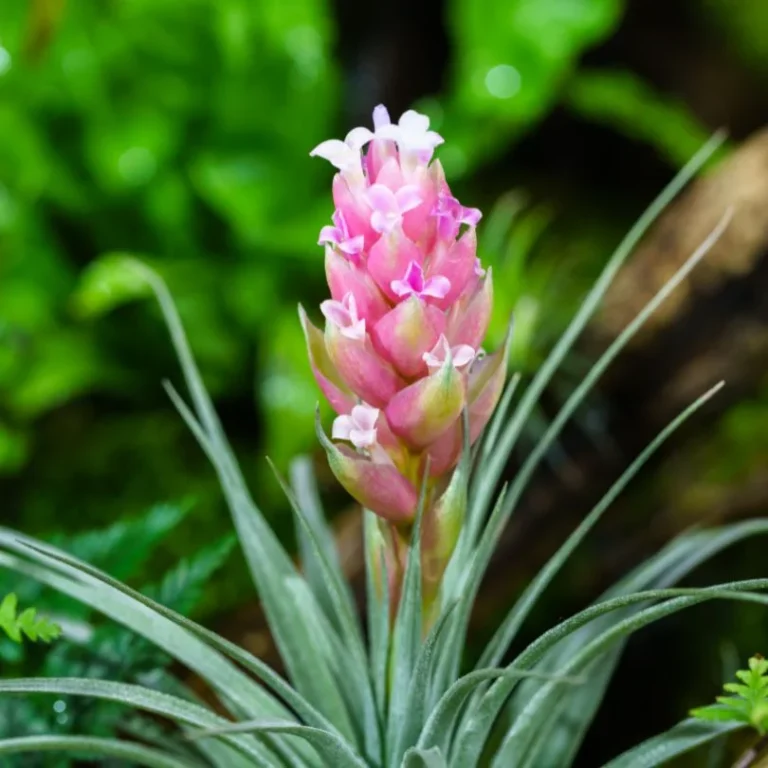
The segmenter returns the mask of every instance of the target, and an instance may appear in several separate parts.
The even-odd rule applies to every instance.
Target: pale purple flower
[[[428,163],[431,158],[435,148],[444,141],[440,135],[434,131],[429,130],[429,118],[413,110],[407,110],[400,118],[397,124],[383,124],[376,127],[376,138],[390,139],[396,141],[402,157],[404,155],[406,160],[414,159],[419,163]]]
[[[486,274],[486,270],[482,266],[480,258],[476,257],[474,269],[474,274],[478,277],[483,278]]]
[[[434,348],[429,352],[424,353],[423,359],[426,363],[429,370],[433,371],[442,367],[449,358],[456,369],[458,369],[470,364],[474,359],[477,353],[470,345],[462,344],[452,347],[443,333]]]
[[[366,328],[365,319],[358,316],[357,305],[353,294],[349,291],[340,302],[330,299],[322,302],[320,306],[322,312],[326,319],[340,329],[342,335],[350,339],[363,340],[366,335]]]
[[[372,228],[379,233],[387,233],[391,232],[400,225],[404,214],[416,208],[422,201],[417,187],[413,185],[404,185],[394,193],[387,187],[381,184],[373,184],[366,192],[367,200],[372,209],[370,221]]]
[[[425,280],[423,269],[418,263],[411,261],[402,280],[395,280],[391,282],[392,291],[399,297],[404,297],[412,295],[422,298],[429,297],[440,299],[444,298],[449,292],[451,284],[447,277],[436,275]]]
[[[391,125],[391,121],[389,113],[387,109],[384,105],[377,105],[373,111],[373,119],[375,135],[378,135],[379,130],[385,126]]]
[[[354,446],[360,449],[371,449],[377,442],[377,434],[376,423],[380,414],[379,410],[364,403],[353,407],[350,414],[338,416],[333,422],[332,431],[332,438],[351,442]]]
[[[462,223],[473,227],[477,225],[483,215],[479,209],[465,207],[454,197],[448,194],[440,194],[432,213],[437,219],[438,234],[442,239],[447,240],[455,238]]]
[[[364,236],[362,235],[351,237],[344,215],[341,210],[336,210],[332,217],[333,225],[327,225],[322,228],[319,237],[318,244],[323,245],[329,244],[334,245],[354,263],[359,266],[360,260],[360,255],[364,246]]]

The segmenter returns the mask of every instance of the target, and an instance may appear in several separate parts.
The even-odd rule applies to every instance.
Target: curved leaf
[[[682,754],[721,737],[743,726],[737,723],[727,723],[703,722],[698,720],[688,719],[678,724],[668,731],[638,745],[607,763],[603,768],[655,768]]]
[[[477,663],[479,668],[497,665],[538,598],[576,548],[597,523],[603,514],[654,453],[685,421],[720,389],[718,385],[689,406],[658,434],[622,474],[600,501],[582,521],[528,585],[505,618]],[[474,720],[473,725],[462,730],[458,759],[466,761],[477,759],[483,749],[483,745],[500,710],[506,700],[506,696],[487,697],[480,711],[475,707],[468,708],[467,716]]]
[[[354,729],[336,680],[331,675],[322,657],[316,652],[310,631],[297,605],[286,598],[283,588],[286,579],[302,578],[293,562],[252,498],[203,382],[190,348],[180,317],[165,283],[159,275],[142,263],[136,261],[133,266],[151,286],[161,308],[191,396],[198,419],[189,411],[178,396],[173,399],[182,416],[214,466],[231,513],[248,566],[261,598],[270,628],[292,681],[298,690],[348,738],[354,738]]]
[[[111,701],[165,717],[176,723],[210,729],[228,725],[228,721],[199,705],[180,698],[139,686],[92,679],[70,678],[21,678],[0,681],[0,694],[54,694],[89,697]],[[268,766],[280,767],[257,742],[234,735],[222,734],[221,739],[230,743],[244,754],[264,762]]]
[[[193,734],[191,738],[206,738],[228,734],[247,733],[273,733],[297,736],[305,740],[314,747],[327,765],[336,768],[368,768],[367,764],[353,751],[349,744],[339,737],[325,730],[295,724],[288,722],[253,721],[232,724],[199,732]]]
[[[148,768],[202,768],[202,764],[138,744],[114,739],[76,736],[52,736],[32,736],[6,739],[0,740],[0,755],[35,753],[52,751],[58,753],[74,752],[79,753],[90,753],[96,755],[130,761],[130,763]]]
[[[644,610],[635,615],[613,625],[574,655],[561,670],[563,675],[579,673],[619,641],[645,626],[686,608],[711,599],[727,599],[740,600],[768,605],[768,596],[737,591],[743,582],[701,590],[698,595],[676,598]],[[553,684],[544,684],[533,696],[515,720],[492,764],[492,768],[501,768],[510,764],[511,758],[518,762],[527,757],[542,719],[552,717],[553,706],[557,691]],[[768,588],[768,580],[759,580],[760,588]]]
[[[413,747],[406,752],[403,761],[402,768],[449,768],[445,758],[439,748],[435,747],[428,750]]]
[[[318,727],[332,730],[333,726],[307,701],[267,664],[240,647],[200,625],[151,599],[93,567],[71,557],[31,545],[27,542],[25,546],[42,557],[44,562],[52,560],[61,565],[65,565],[90,576],[117,590],[182,627],[213,648],[231,658],[247,669],[268,686],[308,723]],[[283,708],[263,712],[269,716],[284,716],[289,713]],[[231,696],[232,689],[227,687],[227,693]]]

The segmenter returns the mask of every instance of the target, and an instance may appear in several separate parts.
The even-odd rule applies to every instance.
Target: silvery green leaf
[[[402,764],[402,768],[448,768],[448,765],[443,755],[438,747],[434,747],[427,750],[415,747],[411,747],[405,755]]]
[[[296,736],[305,740],[315,748],[323,760],[323,765],[332,766],[336,768],[370,768],[348,743],[336,735],[324,730],[282,721],[250,721],[252,722],[231,723],[226,725],[204,730],[194,734],[192,738],[201,739],[236,734],[251,733],[274,734],[282,734]]]
[[[692,591],[691,596],[672,599],[664,603],[644,609],[635,615],[614,624],[571,657],[560,671],[562,675],[579,674],[594,660],[599,658],[616,644],[639,629],[676,612],[711,599],[739,600],[768,605],[768,596],[750,593],[746,589],[768,589],[768,579],[737,582]],[[512,758],[519,763],[534,757],[529,754],[534,745],[540,728],[551,716],[559,695],[555,683],[546,683],[538,689],[516,717],[494,759],[493,768],[509,765]]]
[[[422,635],[421,542],[421,531],[426,495],[427,466],[424,471],[420,496],[415,521],[411,535],[401,593],[392,636],[392,645],[390,693],[386,738],[386,743],[393,751],[388,756],[390,766],[394,767],[399,764],[401,755],[396,755],[394,751],[404,727],[408,701],[408,691],[417,661]]]
[[[115,739],[80,736],[42,735],[0,739],[0,755],[16,755],[20,754],[52,752],[56,754],[65,754],[70,752],[129,761],[133,765],[144,766],[148,768],[203,768],[200,762],[170,754],[139,744]]]
[[[226,726],[229,722],[206,708],[180,698],[139,686],[99,680],[74,678],[20,678],[0,680],[0,694],[55,694],[96,698],[115,702],[168,718],[174,722],[205,729]],[[280,768],[268,751],[254,739],[238,735],[223,734],[219,739],[232,745],[245,755],[259,761],[258,765]]]
[[[291,679],[298,691],[334,723],[345,736],[353,738],[352,726],[344,711],[336,705],[340,694],[329,693],[337,684],[325,670],[303,665],[309,656],[297,640],[298,634],[295,630],[304,620],[296,605],[286,599],[281,590],[287,578],[301,578],[295,566],[250,495],[192,355],[179,315],[165,284],[157,274],[137,261],[133,266],[150,284],[162,309],[194,406],[197,418],[184,407],[180,397],[175,402],[187,424],[210,459],[217,473],[234,522],[245,557],[263,603],[265,614]]]
[[[698,747],[716,740],[741,727],[738,723],[703,722],[698,720],[688,719],[678,724],[671,729],[638,745],[607,763],[603,768],[654,768],[665,764],[674,758]]]

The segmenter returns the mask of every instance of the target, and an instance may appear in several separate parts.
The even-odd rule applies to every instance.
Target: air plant
[[[343,139],[324,142],[311,153],[331,161],[338,171],[333,181],[334,222],[321,231],[330,296],[319,308],[326,321],[323,332],[300,310],[315,379],[337,414],[328,438],[318,418],[318,434],[334,475],[363,508],[368,612],[362,622],[319,500],[309,461],[296,459],[289,483],[280,478],[294,512],[304,563],[297,567],[254,503],[200,376],[171,296],[158,274],[132,261],[156,293],[182,366],[191,405],[169,384],[169,396],[215,469],[285,670],[285,677],[247,651],[60,550],[13,531],[0,529],[0,564],[79,600],[160,646],[206,683],[219,700],[214,708],[182,690],[176,696],[141,686],[77,678],[1,680],[0,695],[44,693],[102,698],[176,722],[196,749],[196,757],[160,743],[78,736],[29,736],[0,740],[0,755],[45,750],[116,757],[147,766],[398,768],[489,765],[493,768],[570,766],[597,709],[626,642],[633,632],[678,611],[717,598],[765,603],[766,578],[695,589],[672,586],[711,555],[750,536],[768,532],[768,522],[759,520],[685,533],[626,576],[590,606],[555,625],[509,660],[510,646],[548,585],[608,508],[657,449],[721,387],[718,383],[677,416],[637,457],[522,592],[477,660],[464,659],[469,617],[502,529],[508,524],[536,468],[598,378],[647,319],[703,257],[728,224],[728,211],[706,240],[591,367],[506,486],[499,488],[508,458],[545,388],[598,306],[613,277],[651,223],[718,147],[718,137],[705,146],[651,205],[615,251],[566,330],[520,396],[513,399],[517,378],[505,385],[507,347],[488,355],[481,348],[492,306],[492,274],[476,260],[475,240],[481,212],[463,206],[451,193],[434,151],[443,142],[424,116],[408,110],[394,125],[383,107],[375,109],[373,129],[355,128]],[[608,764],[613,768],[654,767],[723,735],[723,723],[689,720]]]

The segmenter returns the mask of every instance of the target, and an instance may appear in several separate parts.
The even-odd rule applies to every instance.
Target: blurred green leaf
[[[565,102],[573,109],[590,120],[607,124],[629,137],[640,140],[654,147],[675,166],[682,167],[708,139],[711,132],[697,120],[682,101],[663,96],[636,75],[628,71],[606,70],[582,70],[574,75],[565,93]],[[728,150],[723,146],[711,162],[717,162]]]
[[[456,54],[451,88],[436,126],[443,131],[447,145],[441,157],[449,176],[460,175],[501,149],[542,117],[558,98],[560,90],[582,51],[607,36],[618,22],[623,6],[622,0],[450,0],[449,23]]]
[[[73,310],[80,316],[87,318],[97,316],[134,299],[147,296],[149,290],[146,284],[129,264],[130,254],[109,253],[92,262],[80,275],[79,283],[72,297]]]

